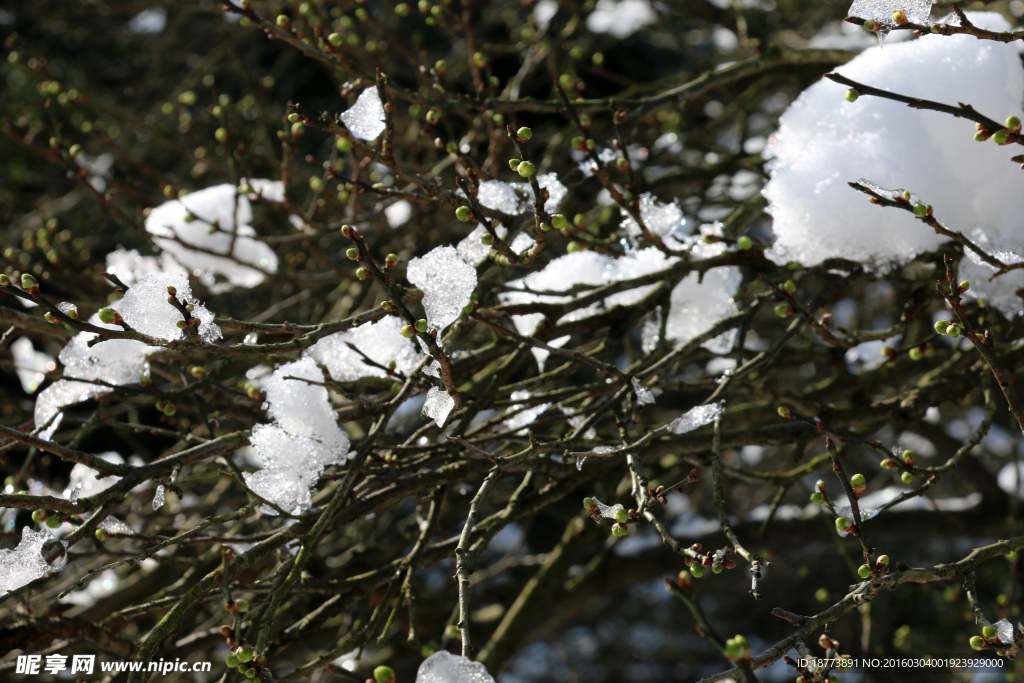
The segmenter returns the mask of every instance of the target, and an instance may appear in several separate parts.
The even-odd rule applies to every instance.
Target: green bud
[[[401,329],[401,334],[407,338],[411,338],[415,333],[414,328],[410,325],[404,325]]]
[[[233,669],[238,667],[240,663],[238,656],[234,654],[229,654],[226,658],[226,663],[227,667]]]
[[[0,273],[0,287],[10,287],[10,279],[8,275]]]
[[[864,22],[864,28],[869,31],[874,32],[878,30],[880,26],[878,22],[870,19]]]
[[[1015,130],[1020,129],[1022,124],[1021,119],[1016,116],[1011,115],[1011,116],[1007,118],[1005,124],[1007,129]]]
[[[955,338],[959,336],[960,332],[959,328],[956,324],[952,324],[947,327],[946,331],[946,335]]]
[[[339,137],[336,141],[335,145],[337,150],[343,152],[348,152],[351,148],[351,143],[347,138]]]
[[[690,567],[690,574],[695,578],[700,578],[704,576],[706,570],[703,564],[695,563]]]
[[[947,329],[951,324],[949,321],[944,320],[940,320],[933,324],[933,327],[935,331],[940,334],[945,334]]]
[[[364,267],[359,267],[356,272],[356,277],[360,280],[366,280],[369,276],[368,270]]]
[[[628,532],[626,525],[617,523],[612,526],[612,532],[613,536],[620,537],[627,536]]]
[[[889,555],[881,555],[876,559],[876,563],[882,566],[888,566],[890,561]]]
[[[1009,132],[1004,129],[996,132],[993,134],[991,139],[998,145],[1003,145],[1008,144]]]
[[[409,15],[411,11],[411,7],[405,3],[401,3],[396,5],[394,10],[396,14],[401,17],[405,17]]]
[[[995,638],[997,635],[997,631],[994,627],[988,626],[984,626],[982,633],[984,638],[989,639]]]
[[[47,515],[47,511],[40,509],[38,509],[32,512],[32,520],[36,523],[41,523],[46,520]]]
[[[911,360],[915,361],[919,361],[923,358],[923,353],[920,347],[915,347],[910,350],[908,354]]]
[[[391,393],[397,394],[401,392],[403,385],[399,382],[394,382],[391,387]]]
[[[976,636],[971,637],[969,642],[972,649],[979,651],[985,649],[985,644],[981,636],[974,635]]]
[[[316,192],[321,192],[324,188],[324,184],[322,179],[318,176],[314,176],[310,178],[309,183],[311,189]]]
[[[530,140],[532,137],[532,130],[528,127],[525,126],[518,129],[516,133],[517,137],[522,140]]]
[[[69,154],[72,158],[79,156],[82,152],[82,146],[79,144],[73,144],[69,149]]]
[[[838,531],[845,532],[848,528],[852,527],[852,521],[845,517],[838,517],[835,522],[836,527]]]
[[[785,318],[789,315],[790,307],[788,304],[783,303],[775,306],[774,311],[777,316],[781,318]]]
[[[792,414],[789,408],[785,406],[779,406],[777,410],[778,414],[782,417],[788,417]]]
[[[959,286],[960,291],[963,292],[968,291],[970,287],[970,285],[969,281],[965,280],[960,283]]]
[[[590,510],[595,506],[596,502],[594,498],[590,497],[585,497],[583,500],[583,505],[586,510]]]
[[[470,211],[468,207],[464,206],[460,206],[456,209],[455,214],[458,220],[464,222],[469,220],[470,216]]]
[[[24,290],[29,291],[33,290],[38,289],[38,285],[37,281],[35,277],[28,273],[23,273],[21,276],[21,285]]]
[[[518,167],[522,162],[522,160],[517,158],[511,158],[508,163],[511,170],[516,171]]]
[[[113,309],[107,308],[103,308],[98,312],[98,316],[101,322],[105,324],[112,324],[117,317],[117,313]]]
[[[571,241],[567,246],[567,253],[574,253],[582,251],[583,247],[580,242],[575,241]]]
[[[243,599],[235,600],[236,611],[243,614],[248,612],[250,608],[248,601]]]
[[[901,481],[905,484],[910,485],[913,481],[913,475],[909,472],[904,472],[901,476]]]
[[[229,137],[229,133],[227,129],[222,127],[216,129],[215,134],[215,138],[218,142],[223,143],[227,141]]]
[[[257,674],[255,669],[253,668],[248,668],[245,673],[245,677],[248,679],[252,679],[256,678]]]
[[[787,280],[782,287],[783,290],[791,294],[795,292],[798,286],[791,280]]]
[[[715,574],[721,574],[724,570],[724,566],[721,564],[716,562],[712,564],[712,572]]]
[[[253,650],[248,646],[242,646],[237,652],[238,657],[240,662],[245,663],[252,661],[253,657]]]
[[[817,504],[822,504],[824,501],[824,495],[820,492],[816,491],[810,495],[810,499],[812,503]]]
[[[627,511],[624,509],[618,509],[615,513],[615,518],[617,522],[622,523],[626,523],[629,519]]]
[[[493,242],[493,236],[489,233],[484,233],[481,237],[481,243],[485,245],[491,245]]]
[[[343,37],[339,33],[333,32],[328,36],[328,41],[331,45],[336,47],[340,46],[343,42]]]
[[[859,93],[854,89],[848,89],[845,94],[845,99],[849,102],[855,102],[859,97]]]
[[[913,207],[913,211],[916,216],[922,218],[926,216],[928,211],[928,207],[924,204],[918,203]]]
[[[554,214],[551,218],[551,225],[556,229],[560,230],[568,227],[568,219],[564,215],[560,214]]]
[[[351,260],[359,260],[360,257],[358,248],[351,247],[346,250],[346,256]]]
[[[45,522],[48,527],[53,528],[57,528],[61,526],[62,522],[59,518],[55,516],[51,516]]]
[[[863,474],[857,473],[852,476],[850,480],[851,486],[858,487],[866,485],[866,480]]]
[[[516,170],[520,176],[528,178],[534,175],[535,171],[535,167],[533,163],[528,161],[522,161],[518,166]]]
[[[481,52],[476,52],[473,56],[473,60],[475,65],[479,67],[485,67],[487,64],[487,57]]]
[[[748,236],[745,235],[738,238],[737,243],[737,247],[741,250],[749,250],[753,245],[752,239]]]
[[[387,683],[396,677],[392,668],[385,666],[380,666],[374,669],[373,676],[376,683]]]
[[[417,331],[422,332],[426,332],[428,325],[426,319],[419,319],[416,323],[416,327]]]
[[[858,568],[857,573],[861,578],[866,579],[870,576],[871,570],[869,566],[864,564]]]

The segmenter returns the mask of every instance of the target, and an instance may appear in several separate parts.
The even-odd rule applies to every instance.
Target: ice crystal
[[[662,319],[662,310],[660,305],[644,320],[641,331],[641,347],[644,353],[648,354],[653,352],[657,349],[660,338],[661,325]]]
[[[205,343],[210,343],[222,337],[219,327],[213,323],[214,315],[193,296],[187,278],[179,273],[157,273],[145,277],[129,289],[120,303],[118,311],[127,323],[141,333],[170,341],[182,338],[184,333],[176,324],[184,318],[179,310],[169,303],[168,287],[174,287],[176,291],[175,297],[181,304],[193,306],[192,316],[201,322],[198,328],[200,339]]]
[[[479,223],[476,228],[470,232],[468,236],[459,242],[456,248],[459,257],[468,264],[475,266],[481,262],[489,253],[492,247],[482,243],[482,237],[487,232],[485,227]],[[499,225],[495,230],[496,234],[503,239],[507,233],[507,229],[503,226]]]
[[[60,571],[66,563],[66,552],[62,552],[60,556],[51,566],[43,556],[44,549],[49,550],[51,544],[56,542],[46,530],[37,532],[26,526],[22,529],[22,537],[17,547],[13,549],[0,549],[0,595],[13,591],[53,572]],[[65,550],[68,543],[60,542]]]
[[[34,393],[45,379],[45,373],[56,369],[56,363],[52,356],[43,352],[35,350],[30,339],[22,337],[13,342],[10,347],[14,362],[14,368],[24,390],[28,394]]]
[[[265,407],[275,424],[258,424],[253,428],[250,442],[253,451],[266,466],[257,472],[243,474],[246,483],[254,492],[292,514],[297,514],[311,505],[311,492],[325,466],[344,463],[349,445],[348,433],[338,427],[321,371],[309,357],[278,367],[264,387],[266,398]],[[263,506],[260,510],[267,514],[277,514],[271,507]]]
[[[435,387],[431,387],[428,392],[427,396],[422,409],[422,414],[428,419],[433,419],[439,428],[443,428],[444,425],[455,404],[454,398],[450,396],[446,390]]]
[[[522,198],[517,192],[513,185],[497,180],[489,180],[480,184],[477,190],[477,200],[481,206],[510,215],[518,215],[524,211]]]
[[[133,529],[123,522],[112,516],[107,516],[99,525],[99,527],[109,533],[116,534],[133,534],[136,532]]]
[[[395,317],[386,317],[378,321],[364,324],[356,328],[324,337],[306,351],[306,355],[325,367],[333,379],[340,382],[352,382],[364,377],[388,377],[386,370],[365,362],[364,355],[381,366],[387,367],[391,361],[395,363],[395,371],[407,376],[412,373],[421,358],[413,343],[400,333],[402,323]],[[351,349],[350,344],[360,352]]]
[[[634,376],[631,381],[632,385],[637,397],[637,402],[639,406],[642,406],[655,403],[655,398],[653,394],[650,390],[643,386],[640,379]]]
[[[615,504],[611,506],[605,505],[595,498],[594,499],[595,505],[598,511],[596,514],[592,513],[592,517],[598,520],[602,518],[615,520],[616,511],[624,509],[623,505],[619,504]]]
[[[781,117],[779,129],[766,150],[774,174],[764,190],[773,217],[776,242],[767,255],[779,262],[797,261],[809,266],[836,257],[873,264],[877,270],[908,261],[920,253],[936,249],[945,239],[908,212],[871,205],[866,196],[848,187],[846,182],[865,177],[885,188],[906,187],[933,206],[936,218],[953,230],[981,227],[995,244],[1020,244],[1019,178],[1006,171],[1015,152],[1008,147],[975,143],[973,123],[940,113],[913,109],[894,101],[864,95],[851,104],[842,96],[847,87],[824,79],[803,92]],[[987,41],[982,47],[973,36],[925,36],[881,49],[871,47],[837,70],[848,78],[900,94],[950,103],[969,102],[975,109],[999,118],[1019,112],[1024,91],[1024,76],[1018,46]],[[1010,28],[1004,18],[994,13],[969,13],[974,24],[997,31]],[[994,291],[1002,287],[1003,276],[988,284]],[[1021,286],[1007,282],[1008,292]],[[982,278],[971,278],[972,286]]]
[[[249,224],[254,219],[248,196],[238,193],[235,185],[225,184],[204,189],[165,203],[153,209],[146,221],[146,230],[154,235],[154,242],[177,262],[191,271],[198,271],[203,283],[215,293],[229,290],[234,287],[251,287],[263,283],[267,273],[277,272],[278,257],[266,243],[254,239],[255,231]],[[250,188],[258,181],[249,179]]]
[[[724,406],[722,402],[698,406],[685,413],[668,424],[669,430],[676,434],[683,434],[697,429],[702,426],[709,424],[722,414]]]
[[[428,325],[439,332],[457,319],[465,306],[470,303],[470,297],[477,284],[476,270],[459,257],[454,247],[448,246],[435,247],[423,257],[414,258],[410,261],[407,270],[407,280],[424,292],[423,303]]]
[[[415,683],[495,683],[494,679],[487,671],[483,664],[471,661],[464,657],[452,654],[444,650],[439,650],[423,661],[418,670]]]
[[[153,500],[152,501],[152,507],[154,511],[158,510],[164,505],[165,499],[165,487],[161,484],[156,487],[156,488]]]
[[[365,140],[374,140],[385,130],[384,111],[376,86],[370,86],[362,91],[357,100],[355,105],[341,114],[340,118],[352,134],[357,138]]]
[[[64,494],[70,500],[75,501],[83,492],[86,497],[94,495],[117,483],[118,477],[106,477],[98,478],[97,471],[83,464],[79,463],[73,467],[69,476],[69,482]],[[97,454],[100,459],[113,464],[124,464],[124,459],[116,451]]]

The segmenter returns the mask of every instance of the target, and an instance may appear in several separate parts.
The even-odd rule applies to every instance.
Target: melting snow
[[[470,303],[470,297],[477,284],[476,270],[460,258],[454,247],[448,246],[435,247],[423,257],[414,258],[410,261],[407,270],[407,280],[424,292],[423,303],[428,325],[440,332],[459,317],[464,307]]]
[[[355,105],[340,115],[341,120],[356,138],[367,140],[374,140],[385,130],[384,111],[376,86],[370,86],[362,91]]]
[[[471,661],[464,657],[455,655],[443,650],[439,650],[426,659],[419,667],[415,683],[495,683],[494,679],[487,671],[483,664]]]

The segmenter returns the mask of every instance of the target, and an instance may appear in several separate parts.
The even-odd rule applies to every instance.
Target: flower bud
[[[243,599],[235,600],[235,607],[236,611],[243,614],[248,612],[250,607],[248,601]]]
[[[45,521],[48,516],[47,511],[40,509],[38,509],[33,511],[31,518],[36,523],[41,523]]]
[[[530,140],[532,137],[532,130],[528,127],[523,127],[519,128],[516,132],[516,136],[521,140]]]
[[[835,524],[838,531],[842,532],[846,531],[853,526],[852,521],[845,517],[839,517],[835,520]]]
[[[677,576],[676,583],[678,587],[685,589],[691,588],[693,583],[693,576],[688,570],[681,570]]]
[[[785,406],[779,406],[777,410],[778,414],[782,417],[788,418],[792,414],[789,408]]]
[[[518,158],[511,158],[508,163],[511,170],[516,171],[518,167],[522,162],[522,160]]]
[[[913,480],[913,475],[909,472],[904,472],[901,476],[901,480],[904,484],[908,485],[912,484]]]
[[[926,216],[928,212],[928,208],[925,204],[918,203],[913,207],[913,211],[916,216],[922,218]]]
[[[473,56],[473,61],[476,66],[483,68],[487,66],[488,62],[486,55],[481,52],[476,52]]]
[[[628,530],[626,525],[621,523],[615,523],[612,527],[612,535],[618,537],[622,537],[628,535]]]
[[[324,184],[322,178],[318,176],[312,176],[309,181],[310,188],[315,192],[322,192],[324,188]]]
[[[850,480],[851,486],[855,488],[858,487],[862,487],[866,485],[866,481],[863,474],[857,473],[852,476]]]
[[[404,325],[401,329],[401,334],[407,338],[411,338],[416,333],[411,325]]]
[[[691,567],[689,571],[691,575],[695,578],[700,578],[704,576],[706,570],[704,566],[698,562],[695,562]]]
[[[30,294],[37,294],[39,291],[38,283],[35,277],[28,273],[23,273],[21,276],[21,287]]]
[[[470,216],[470,211],[468,207],[464,206],[459,206],[455,212],[456,218],[460,221],[464,222],[469,220]]]
[[[1020,132],[1022,125],[1021,119],[1016,116],[1011,116],[1006,119],[1005,125],[1007,129],[1016,132]]]
[[[737,247],[741,250],[749,250],[753,245],[752,239],[748,236],[744,235],[737,239]]]
[[[874,32],[879,30],[880,24],[876,21],[870,19],[864,22],[864,28],[869,31]]]
[[[869,566],[863,563],[857,570],[858,574],[861,578],[866,579],[871,575],[871,570]]]
[[[101,322],[105,324],[112,324],[117,317],[117,313],[113,309],[107,308],[103,308],[98,312],[98,316]]]
[[[946,334],[947,328],[952,324],[948,321],[944,320],[940,320],[934,323],[933,327],[936,332],[940,334]]]
[[[52,528],[57,528],[61,526],[63,522],[59,518],[55,516],[50,516],[52,517],[48,517],[45,523],[47,527]]]
[[[551,226],[555,228],[560,230],[568,227],[568,219],[564,215],[560,214],[554,214],[551,218]]]
[[[346,255],[349,259],[354,261],[359,260],[360,257],[358,248],[353,247],[346,249]]]
[[[615,518],[617,522],[622,523],[626,523],[629,517],[627,511],[624,509],[618,509],[615,513]]]
[[[356,272],[356,277],[360,280],[366,280],[369,276],[368,270],[364,267],[359,267]]]
[[[965,292],[969,290],[970,286],[970,285],[969,281],[965,280],[966,281],[962,281],[959,285],[959,288],[960,292]]]
[[[393,669],[387,666],[379,666],[374,669],[373,675],[375,683],[394,683],[396,679]]]
[[[0,287],[10,287],[10,279],[8,275],[0,272]]]
[[[245,663],[252,661],[253,655],[253,650],[248,646],[242,646],[237,652],[238,657],[240,662]]]
[[[959,327],[955,324],[950,324],[946,329],[946,335],[955,338],[959,336],[960,332]]]
[[[419,319],[416,323],[416,330],[420,332],[426,332],[428,325],[426,319]]]
[[[73,144],[69,149],[69,155],[74,158],[79,156],[82,152],[82,146],[79,144]]]
[[[226,663],[227,667],[233,669],[238,667],[240,663],[239,657],[235,654],[229,654],[226,658]]]
[[[777,316],[781,318],[784,318],[788,316],[790,311],[790,305],[783,303],[775,306],[774,311]]]
[[[583,500],[583,505],[586,510],[590,510],[595,506],[596,502],[594,498],[590,497],[585,497]]]
[[[883,566],[888,566],[890,562],[890,559],[888,555],[880,555],[876,560],[876,564]]]
[[[103,528],[99,528],[95,530],[94,535],[97,540],[101,542],[106,540],[108,536],[107,532]]]
[[[913,463],[916,456],[912,450],[906,450],[901,454],[904,461],[909,464]]]
[[[630,169],[630,164],[628,160],[624,158],[620,158],[616,160],[616,165],[618,169],[622,171],[626,171]]]
[[[983,640],[981,636],[974,635],[976,636],[971,637],[969,642],[972,649],[979,651],[985,649],[986,645]]]
[[[1001,145],[1005,145],[1009,143],[1009,132],[1004,129],[1004,130],[997,131],[992,135],[992,139],[996,144]]]
[[[997,631],[994,627],[990,626],[984,626],[982,633],[985,639],[994,639],[997,635]]]
[[[749,643],[743,635],[738,635],[726,641],[726,645],[724,649],[724,653],[726,657],[733,661],[741,661],[750,658],[751,649]]]
[[[910,22],[909,21],[904,12],[900,10],[895,10],[892,14],[893,21],[899,25],[904,25]]]
[[[425,120],[432,125],[437,123],[439,121],[440,115],[436,110],[430,109],[432,110],[428,110],[425,116]]]
[[[859,97],[859,93],[854,89],[848,89],[845,94],[845,99],[851,103],[856,101]]]
[[[810,495],[810,499],[812,503],[817,504],[822,504],[824,501],[824,495],[820,492],[816,491]]]
[[[798,286],[791,280],[787,280],[782,287],[783,290],[791,294],[795,292]]]
[[[516,170],[520,176],[528,178],[534,175],[535,171],[535,167],[533,163],[528,161],[523,161],[517,166]]]
[[[481,237],[481,243],[485,245],[489,245],[493,244],[493,236],[489,233],[484,233]]]

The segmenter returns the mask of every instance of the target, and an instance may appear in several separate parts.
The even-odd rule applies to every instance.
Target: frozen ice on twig
[[[415,683],[495,683],[494,679],[487,671],[484,665],[478,662],[473,662],[464,657],[452,654],[444,650],[439,650],[423,661],[418,670]]]
[[[920,24],[927,24],[930,16],[933,0],[854,0],[846,16],[869,20],[873,20],[879,23],[883,30],[887,31],[898,26],[893,17],[894,12],[902,11],[909,23]]]
[[[56,370],[56,363],[53,357],[41,351],[36,351],[30,339],[26,337],[21,337],[13,342],[10,347],[14,362],[14,368],[24,391],[28,394],[34,393],[45,379],[45,373]]]
[[[683,434],[697,429],[702,426],[709,424],[722,414],[724,407],[724,402],[718,402],[695,407],[668,424],[669,430],[676,434]]]
[[[454,398],[450,396],[446,390],[435,387],[431,387],[428,392],[426,400],[423,406],[422,413],[426,418],[433,419],[439,428],[443,428],[446,421],[455,404]]]
[[[641,380],[637,377],[633,377],[631,380],[632,386],[637,397],[637,402],[639,406],[649,405],[655,403],[655,398],[652,392],[647,388],[642,385]]]
[[[458,255],[468,264],[475,266],[479,263],[489,254],[491,247],[482,243],[482,237],[487,232],[485,227],[479,223],[476,228],[470,232],[468,236],[459,242],[456,247]],[[498,237],[503,239],[507,233],[507,229],[503,226],[499,225],[495,230]]]
[[[353,382],[363,377],[388,377],[387,372],[380,367],[366,363],[363,356],[386,368],[393,361],[396,372],[408,376],[419,363],[420,355],[412,342],[400,333],[402,323],[395,317],[386,317],[378,321],[364,324],[350,330],[333,334],[323,338],[307,350],[306,354],[327,369],[333,379],[340,382]],[[350,347],[355,346],[358,352]]]
[[[99,528],[113,534],[133,534],[136,532],[133,529],[123,522],[112,516],[108,516],[99,524]]]
[[[153,500],[152,501],[152,507],[154,511],[159,510],[164,505],[165,499],[165,487],[160,483],[156,488]]]
[[[423,302],[428,326],[440,332],[459,317],[464,307],[469,304],[471,295],[477,284],[476,270],[460,258],[454,247],[448,246],[441,246],[435,248],[422,257],[415,258],[410,261],[407,270],[407,280],[424,292]]]
[[[385,130],[384,111],[376,86],[370,86],[361,92],[355,104],[339,116],[354,137],[364,140],[374,140]]]
[[[33,531],[28,525],[22,528],[22,537],[17,547],[13,549],[0,549],[0,597],[52,572],[60,571],[66,565],[67,555],[62,549],[59,558],[49,565],[43,555],[44,550],[49,550],[51,544],[55,542],[52,536],[46,531]],[[67,542],[61,541],[63,549],[67,549]]]
[[[623,505],[617,504],[610,506],[605,505],[595,498],[594,497],[595,506],[598,511],[596,515],[592,513],[592,517],[598,520],[602,518],[610,519],[615,521],[616,511],[624,509]]]
[[[252,287],[263,282],[267,274],[276,272],[278,265],[277,256],[268,244],[254,239],[256,232],[250,225],[253,215],[249,198],[231,184],[223,184],[192,193],[154,208],[145,222],[147,231],[154,235],[154,242],[168,255],[191,271],[199,271],[203,283],[216,294],[236,287]],[[259,185],[269,194],[275,191],[275,181],[251,179],[246,182],[252,187]]]

